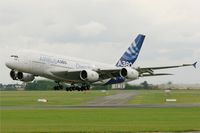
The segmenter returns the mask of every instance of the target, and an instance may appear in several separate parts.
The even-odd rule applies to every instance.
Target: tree
[[[39,81],[36,80],[30,83],[27,83],[25,89],[28,90],[53,90],[53,88],[55,85],[56,84],[52,81],[46,80],[37,80]]]
[[[174,84],[170,81],[166,84],[170,85]]]
[[[149,85],[147,81],[142,82],[141,84],[144,88],[145,89],[149,89]]]

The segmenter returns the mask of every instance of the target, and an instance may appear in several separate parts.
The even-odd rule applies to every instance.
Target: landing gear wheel
[[[72,86],[66,87],[66,91],[76,91],[74,90],[81,91],[86,91],[90,89],[90,85],[85,83],[80,86],[76,85],[73,83],[70,85]]]
[[[63,88],[63,84],[62,86],[59,82],[55,82],[59,85],[55,86],[54,85],[54,90],[62,90]]]

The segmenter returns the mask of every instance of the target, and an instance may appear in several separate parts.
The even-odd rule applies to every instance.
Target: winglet
[[[196,62],[192,64],[195,69],[196,67],[197,62]]]

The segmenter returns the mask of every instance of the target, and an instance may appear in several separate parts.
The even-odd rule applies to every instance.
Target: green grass
[[[3,91],[1,92],[0,93],[0,106],[24,106],[43,105],[80,105],[85,104],[90,101],[95,99],[101,96],[104,96],[116,93],[117,92],[109,92],[103,93],[100,91],[94,91],[78,92],[74,91],[76,92],[57,91]],[[43,103],[37,102],[37,98],[38,100],[40,98],[44,98],[48,100],[48,102],[47,103]]]
[[[118,93],[122,92],[120,91],[114,90],[116,91],[107,91],[105,94],[100,91],[75,92],[57,91],[1,91],[0,94],[0,106],[32,106],[43,105],[41,106],[48,105],[84,105],[88,103],[89,101],[94,100],[99,97],[105,96]],[[173,90],[168,94],[163,91],[165,90],[128,90],[128,91],[132,91],[138,92],[138,95],[134,97],[127,103],[132,104],[164,104],[168,102],[164,101],[168,98],[169,99],[178,99],[176,100],[178,101],[174,103],[186,104],[195,103],[200,103],[200,90]],[[44,98],[48,100],[48,102],[46,103],[41,103],[36,101],[40,98]],[[123,92],[127,91],[127,90],[122,90],[122,91]]]
[[[113,109],[109,108],[101,108],[91,109],[87,108],[83,109],[48,109],[8,110],[0,110],[0,133],[31,133],[35,132],[46,133],[63,133],[67,132],[69,133],[73,132],[82,133],[105,133],[116,132],[120,133],[141,132],[172,132],[195,131],[200,131],[200,108],[196,107],[191,108],[117,108]],[[76,92],[54,91],[10,91],[8,92],[0,92],[0,106],[23,106],[44,105],[42,106],[51,105],[82,105],[86,104],[90,101],[100,97],[118,93],[122,91],[107,91],[107,93],[103,93],[100,91]],[[200,91],[196,90],[172,90],[171,94],[167,94],[163,91],[155,90],[148,91],[142,90],[137,91],[138,95],[128,102],[131,104],[159,104],[166,103],[165,98],[173,98],[177,99],[177,103],[200,103]],[[48,99],[48,103],[38,103],[37,98],[44,98]]]
[[[173,90],[169,93],[164,92],[164,90],[144,90],[142,91],[138,91],[140,94],[129,101],[129,104],[163,104],[167,103],[166,100],[167,99],[176,99],[177,101],[173,103],[176,103],[183,104],[200,103],[200,90]],[[170,102],[172,103],[174,102]]]
[[[31,132],[40,132],[44,133],[55,132],[83,132],[96,132],[100,133],[115,132],[124,132],[131,133],[129,132],[164,131],[170,132],[179,131],[200,131],[200,108],[142,108],[128,109],[79,109],[57,110],[6,110],[1,110],[1,133],[14,132],[26,133]]]

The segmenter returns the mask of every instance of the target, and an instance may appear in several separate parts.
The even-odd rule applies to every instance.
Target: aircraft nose
[[[5,64],[8,68],[10,66],[10,62],[8,61],[6,61]]]
[[[9,57],[5,63],[5,65],[9,68],[11,68],[11,65],[12,63]]]

